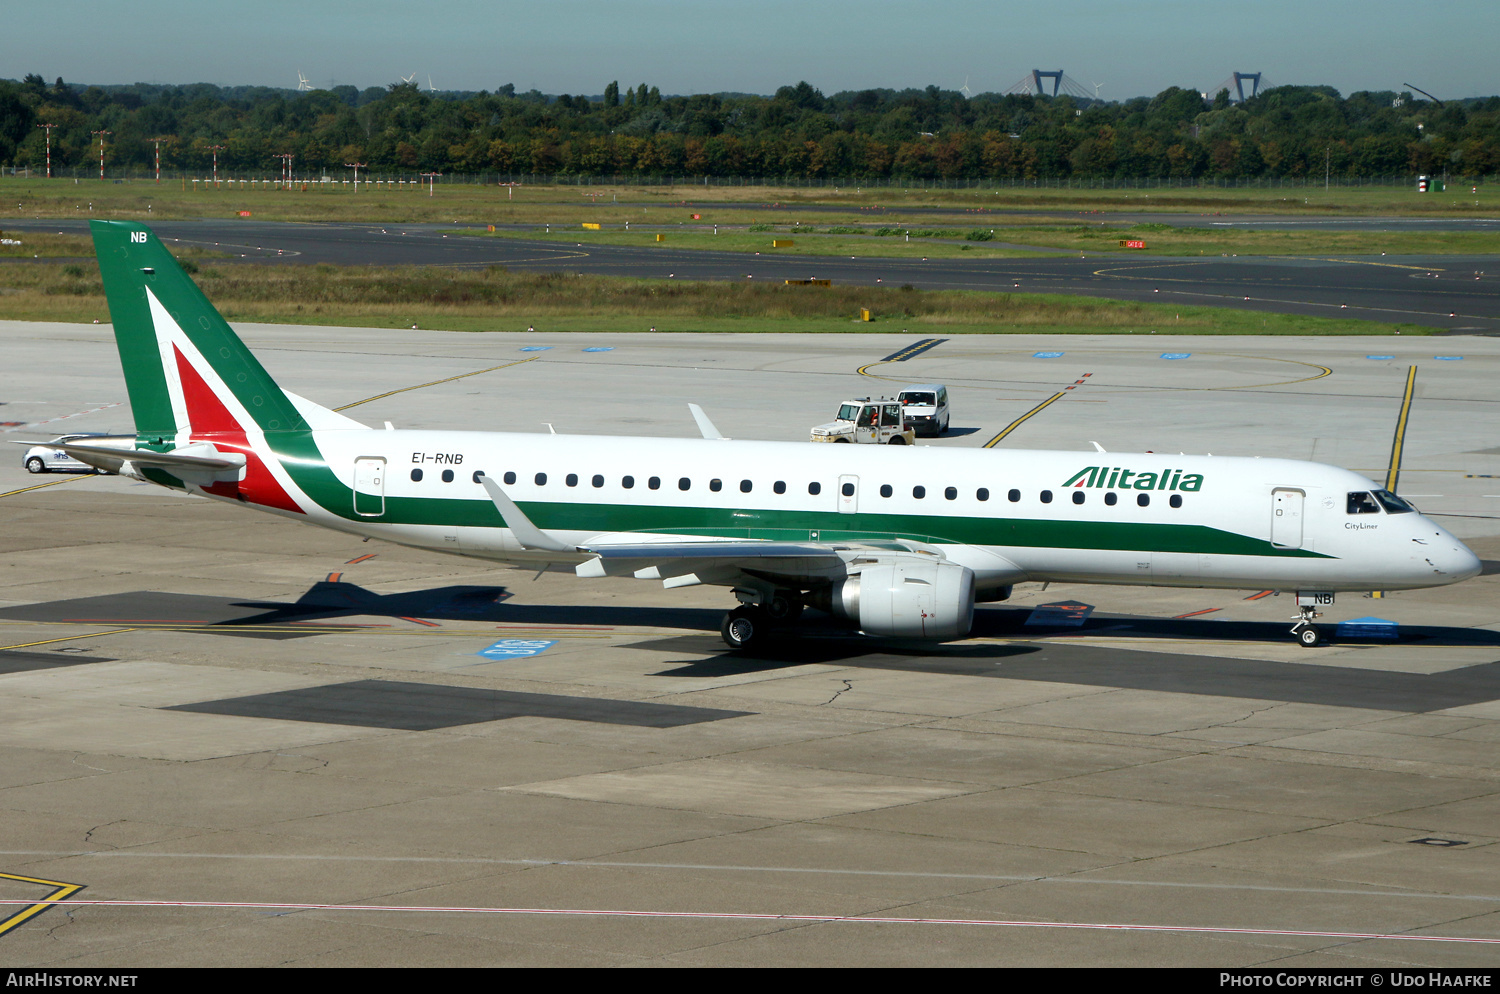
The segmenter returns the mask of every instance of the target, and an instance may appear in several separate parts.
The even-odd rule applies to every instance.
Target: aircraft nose
[[[1455,540],[1451,556],[1451,562],[1446,571],[1452,575],[1456,581],[1466,580],[1479,575],[1482,571],[1482,564],[1480,560],[1467,546]]]

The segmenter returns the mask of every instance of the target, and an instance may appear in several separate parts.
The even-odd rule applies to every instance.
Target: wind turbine
[[[969,85],[969,77],[966,73],[965,81],[960,90],[964,95],[966,99],[971,98],[972,94]]]
[[[438,92],[432,82],[430,74],[428,76],[429,92]]]
[[[310,80],[307,78],[299,71],[298,76],[299,83],[297,89],[299,91],[310,91],[312,88]]]
[[[1099,100],[1099,91],[1102,84],[1096,82],[1091,84],[1095,87],[1095,99],[1097,103]]]
[[[413,84],[417,75],[414,71],[410,76],[404,76],[401,78],[403,84]]]

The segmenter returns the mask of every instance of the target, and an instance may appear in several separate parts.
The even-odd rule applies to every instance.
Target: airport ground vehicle
[[[90,221],[135,422],[135,435],[60,445],[80,460],[144,481],[364,537],[538,570],[656,580],[669,589],[700,584],[727,587],[741,605],[725,614],[720,632],[731,649],[752,648],[777,626],[790,627],[805,605],[820,608],[871,636],[953,641],[969,634],[976,603],[1005,599],[1013,584],[1030,581],[1296,591],[1299,615],[1294,633],[1303,646],[1319,644],[1313,620],[1338,591],[1400,590],[1448,585],[1480,574],[1481,562],[1457,537],[1357,472],[1292,459],[942,447],[816,446],[790,442],[374,429],[278,386],[148,227],[126,221]]]
[[[898,395],[906,421],[917,434],[931,437],[940,436],[948,431],[950,420],[950,408],[947,387],[938,383],[905,386]]]
[[[62,435],[51,442],[32,446],[26,450],[22,460],[23,466],[32,474],[56,472],[100,473],[104,471],[74,457],[63,448],[58,448],[60,444],[107,437],[109,433],[90,432]]]
[[[843,443],[863,443],[905,445],[913,444],[915,435],[911,427],[906,423],[900,403],[888,398],[872,399],[867,397],[841,402],[835,420],[815,427],[811,431],[810,440],[814,442]]]

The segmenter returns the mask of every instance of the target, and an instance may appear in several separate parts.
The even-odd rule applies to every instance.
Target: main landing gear
[[[800,618],[804,605],[800,591],[778,590],[758,603],[745,603],[726,614],[721,623],[721,636],[728,647],[734,651],[761,646],[773,630],[782,626],[793,624]]]

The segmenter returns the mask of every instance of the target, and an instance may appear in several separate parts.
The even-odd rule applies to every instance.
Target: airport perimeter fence
[[[1416,174],[1273,177],[1005,177],[977,178],[750,176],[680,175],[594,175],[484,172],[438,174],[430,179],[421,172],[370,172],[358,176],[359,185],[411,191],[447,185],[481,186],[674,187],[762,187],[824,189],[977,190],[1034,189],[1041,190],[1300,189],[1368,187],[1415,188],[1419,178]],[[258,189],[296,188],[353,189],[353,171],[341,170],[301,174],[294,172],[290,181],[271,172],[219,169],[218,183]],[[117,183],[154,183],[154,171],[137,167],[105,168],[103,181]],[[160,182],[199,187],[214,182],[210,171],[163,171]],[[98,167],[54,167],[53,181],[100,181]],[[1496,181],[1500,176],[1441,175],[1432,177],[1445,183],[1477,185]],[[39,178],[39,170],[8,166],[0,175]]]

